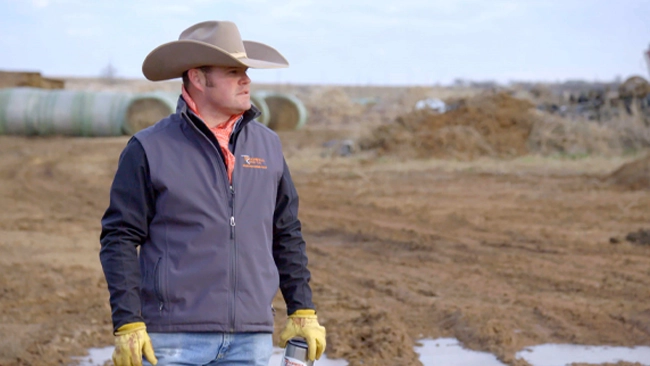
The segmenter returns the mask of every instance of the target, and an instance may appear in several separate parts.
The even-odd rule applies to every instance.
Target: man
[[[209,20],[192,26],[180,35],[179,40],[161,45],[148,55],[143,64],[143,74],[152,82],[183,77],[182,97],[178,101],[176,113],[135,134],[122,152],[110,194],[110,204],[102,220],[100,258],[108,285],[116,345],[112,360],[116,366],[141,365],[143,355],[151,364],[216,365],[267,365],[272,351],[273,313],[272,300],[279,286],[286,302],[289,318],[280,338],[281,347],[292,337],[304,337],[309,346],[309,359],[318,359],[325,348],[325,328],[319,325],[312,301],[304,242],[298,217],[298,198],[276,134],[253,119],[260,113],[250,102],[250,80],[246,73],[248,68],[279,68],[288,66],[286,59],[276,50],[262,43],[242,41],[235,23]]]

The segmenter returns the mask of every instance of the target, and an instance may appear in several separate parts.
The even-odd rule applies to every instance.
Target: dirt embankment
[[[638,190],[650,190],[650,154],[623,165],[609,175],[606,179],[613,184],[627,189]]]
[[[473,159],[480,156],[513,157],[528,153],[527,143],[535,118],[530,110],[533,106],[530,102],[514,98],[504,93],[482,95],[474,98],[462,99],[451,104],[451,110],[445,113],[441,113],[427,109],[416,110],[400,116],[391,124],[380,126],[365,140],[361,142],[362,147],[368,149],[378,149],[381,154],[397,155],[407,158],[426,158],[435,157],[442,158]]]
[[[448,110],[444,113],[428,109],[407,111],[375,127],[360,140],[359,144],[362,149],[374,151],[380,156],[398,156],[403,159],[416,158],[437,158],[463,160],[471,160],[481,157],[510,158],[530,154],[553,156],[583,157],[588,155],[615,156],[642,151],[650,146],[650,129],[633,119],[622,119],[600,123],[584,119],[574,120],[550,114],[536,109],[530,101],[516,98],[505,92],[485,92],[474,96],[447,99]]]

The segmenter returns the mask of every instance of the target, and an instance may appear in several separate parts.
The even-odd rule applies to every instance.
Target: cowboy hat
[[[193,25],[181,33],[179,40],[166,43],[156,48],[148,54],[143,63],[142,70],[145,77],[153,82],[181,77],[184,72],[190,69],[205,66],[244,67],[266,69],[288,67],[288,62],[277,50],[265,44],[251,41],[242,41],[238,28],[234,23],[227,21],[207,21]]]

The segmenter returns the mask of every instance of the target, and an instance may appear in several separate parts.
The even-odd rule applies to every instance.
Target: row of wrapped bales
[[[83,136],[115,136],[134,133],[171,113],[171,109],[167,101],[156,95],[148,94],[113,92],[96,92],[65,90],[48,90],[37,88],[9,88],[0,90],[0,133],[15,135],[60,135]]]
[[[0,90],[0,134],[23,135],[113,136],[130,135],[153,124],[163,118],[175,112],[179,94],[166,92],[133,93],[98,91],[50,90],[36,88],[9,88]],[[307,115],[306,109],[300,100],[291,95],[267,92],[258,92],[251,95],[251,102],[263,113],[257,120],[275,130],[287,130],[300,128],[306,123]]]

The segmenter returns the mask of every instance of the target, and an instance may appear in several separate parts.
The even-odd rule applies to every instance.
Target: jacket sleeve
[[[140,269],[137,251],[137,247],[145,242],[148,235],[148,227],[154,214],[154,193],[150,178],[148,165],[144,149],[136,138],[131,138],[120,157],[117,170],[110,191],[110,203],[101,221],[102,229],[100,237],[101,248],[99,255],[109,290],[114,330],[127,323],[142,321],[140,295]]]
[[[298,195],[292,180],[286,161],[284,161],[284,171],[278,186],[276,205],[274,216],[273,249],[273,256],[280,275],[280,289],[285,300],[288,314],[300,309],[315,309],[312,300],[312,292],[309,284],[310,278],[310,272],[307,267],[306,245],[301,232],[301,224],[298,218]]]

